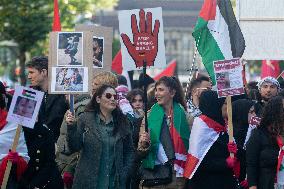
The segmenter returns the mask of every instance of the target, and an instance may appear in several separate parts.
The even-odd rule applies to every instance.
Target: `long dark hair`
[[[182,105],[186,111],[187,107],[185,101],[185,99],[182,87],[179,80],[175,77],[171,77],[163,76],[156,82],[155,87],[155,89],[158,85],[163,84],[169,88],[171,89],[169,90],[175,90],[176,92],[173,98],[173,101],[178,103]]]
[[[272,98],[271,98],[265,106],[263,112],[262,111],[262,116],[260,124],[260,128],[266,128],[268,131],[272,139],[277,139],[275,138],[279,135],[284,135],[284,120],[283,101],[283,97],[279,96],[277,96]]]
[[[114,135],[118,132],[122,134],[122,136],[129,131],[127,131],[127,126],[129,126],[129,123],[127,117],[122,113],[121,109],[117,106],[112,112],[113,119],[114,123],[114,129],[113,133]],[[91,101],[86,105],[85,112],[93,112],[97,115],[99,115],[101,111],[100,109],[100,105],[96,100],[97,96],[101,98],[105,91],[109,88],[110,88],[114,90],[116,89],[110,85],[106,85],[104,84],[98,88],[91,99]]]

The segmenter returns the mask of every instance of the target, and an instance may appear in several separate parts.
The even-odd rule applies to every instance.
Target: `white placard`
[[[83,32],[58,32],[57,45],[57,66],[83,66]]]
[[[162,7],[156,8],[151,8],[128,10],[119,11],[118,15],[119,23],[120,37],[122,57],[123,70],[127,71],[134,70],[140,70],[143,66],[143,60],[147,61],[147,67],[161,68],[165,68],[166,66],[165,50],[164,39],[163,22],[162,17]]]
[[[34,127],[38,114],[44,94],[43,92],[39,91],[29,88],[21,86],[15,86],[15,91],[8,114],[7,119],[7,121],[19,124],[29,128],[34,128]]]
[[[63,94],[78,93],[84,93],[88,92],[88,67],[52,67],[51,89],[51,92],[59,92]]]
[[[214,70],[217,87],[218,96],[221,97],[231,96],[243,94],[244,93],[243,80],[243,79],[242,75],[243,67],[238,57],[234,59],[229,60],[215,61],[214,64]]]

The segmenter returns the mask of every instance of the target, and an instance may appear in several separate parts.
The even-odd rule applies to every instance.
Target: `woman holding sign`
[[[77,188],[92,189],[96,188],[101,189],[105,188],[112,189],[116,188],[123,189],[126,187],[126,182],[129,170],[130,170],[134,151],[130,127],[130,123],[128,122],[127,118],[122,112],[117,105],[117,94],[114,88],[109,85],[103,85],[97,89],[90,102],[86,107],[85,112],[80,116],[76,125],[74,125],[74,117],[67,115],[66,121],[67,123],[67,141],[71,151],[80,151],[80,157],[75,172],[75,176],[73,186],[72,188]]]
[[[276,181],[277,189],[284,189],[284,161],[283,157],[284,153],[283,149],[284,129],[284,98],[279,96],[280,97],[274,97],[269,100],[263,111],[262,116],[259,127],[253,130],[250,138],[247,144],[246,149],[246,158],[247,174],[248,182],[250,189],[274,189],[274,184]]]
[[[208,90],[201,93],[199,107],[202,113],[200,116],[195,118],[193,124],[189,141],[189,153],[186,165],[184,176],[190,179],[188,185],[189,189],[236,189],[236,181],[233,176],[233,169],[236,165],[236,158],[230,157],[230,153],[236,154],[237,148],[235,144],[229,143],[229,136],[227,132],[227,128],[225,123],[225,119],[227,117],[226,110],[226,105],[225,98],[218,98],[217,92]]]

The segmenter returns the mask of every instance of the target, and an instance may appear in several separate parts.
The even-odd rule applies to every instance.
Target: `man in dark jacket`
[[[258,104],[262,107],[264,107],[267,102],[273,97],[278,95],[278,91],[279,92],[281,88],[279,83],[275,78],[268,76],[259,81],[257,85],[259,92],[261,96],[261,101],[258,102],[257,104]],[[260,113],[262,112],[261,110]]]
[[[58,138],[61,124],[65,113],[68,107],[68,105],[65,99],[64,95],[55,95],[47,94],[48,86],[48,61],[47,57],[34,57],[26,66],[28,70],[28,79],[30,80],[32,88],[45,92],[45,93],[39,112],[37,120],[33,129],[27,128],[23,128],[30,158],[28,165],[28,167],[20,181],[20,188],[36,188],[59,189],[63,188],[63,183],[55,161],[55,143]]]

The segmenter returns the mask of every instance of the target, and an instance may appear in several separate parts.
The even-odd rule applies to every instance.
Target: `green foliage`
[[[50,17],[52,10],[51,6],[47,5],[45,0],[13,0],[13,3],[9,0],[1,0],[0,17],[0,35],[2,40],[13,40],[18,44],[20,52],[26,52],[30,50],[34,46],[37,41],[43,40],[46,38],[46,34],[50,31],[51,21]]]
[[[21,68],[24,68],[24,64],[26,60],[26,55],[27,51],[31,56],[44,54],[48,54],[48,33],[52,30],[53,12],[53,0],[0,0],[0,41],[5,40],[10,40],[16,42],[18,45],[18,53],[17,55],[20,60],[20,64]],[[70,30],[74,30],[75,23],[81,23],[87,20],[90,20],[95,11],[104,8],[112,8],[119,0],[58,0],[61,18],[62,30],[66,31]],[[22,70],[21,76],[22,84],[25,84],[25,78],[24,69],[20,69]]]
[[[101,9],[106,9],[111,8],[117,4],[118,0],[60,0],[59,3],[61,19],[62,28],[66,30],[74,30],[75,24],[80,23],[82,23],[86,21],[89,21],[91,18],[96,12],[97,11]]]

